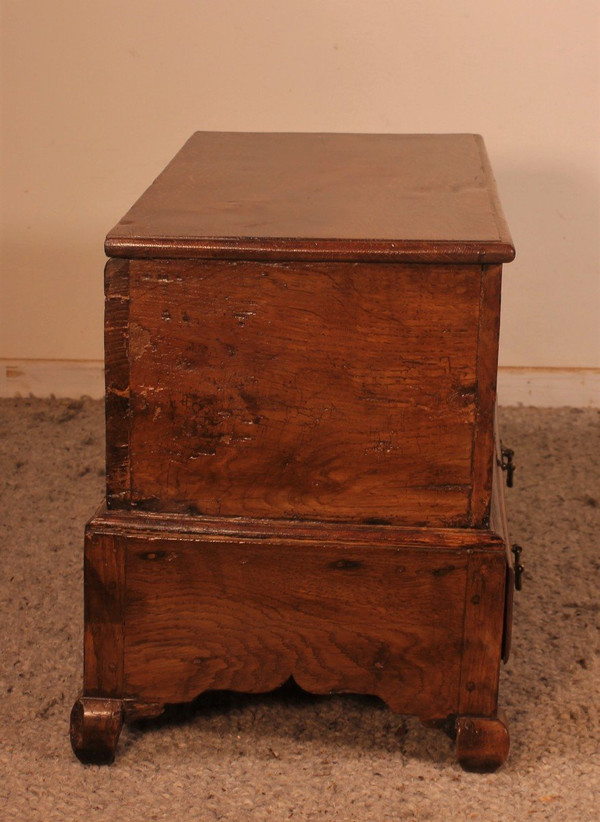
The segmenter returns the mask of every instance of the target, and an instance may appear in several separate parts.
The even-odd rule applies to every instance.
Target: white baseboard
[[[104,395],[104,361],[58,360],[36,360],[2,359],[0,363],[0,397],[34,396],[43,397],[79,398],[84,395],[100,400]]]
[[[500,405],[526,405],[542,407],[574,406],[579,407],[600,407],[600,369],[520,368],[500,367],[498,379],[498,399]],[[104,395],[103,361],[51,360],[16,360],[0,359],[0,397],[30,396],[45,397],[50,396],[76,398],[86,395],[100,400]]]
[[[500,367],[498,375],[498,405],[518,405],[544,407],[560,407],[564,406],[581,407],[600,407],[600,368],[536,368]]]

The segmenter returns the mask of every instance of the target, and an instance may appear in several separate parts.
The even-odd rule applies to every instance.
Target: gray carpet
[[[12,820],[367,820],[595,820],[600,776],[598,589],[600,514],[600,415],[594,410],[502,409],[503,441],[515,449],[518,468],[508,503],[513,539],[524,546],[525,579],[522,593],[516,597],[513,655],[502,676],[501,699],[511,723],[512,749],[508,763],[494,775],[465,774],[454,761],[450,740],[441,732],[424,728],[416,719],[394,716],[376,699],[356,697],[315,698],[289,690],[259,697],[231,695],[201,700],[194,706],[172,710],[168,717],[123,730],[116,762],[111,768],[84,767],[73,758],[68,741],[68,714],[81,682],[81,557],[83,525],[103,496],[103,436],[101,403],[23,399],[0,401],[2,624],[1,677],[0,818]]]

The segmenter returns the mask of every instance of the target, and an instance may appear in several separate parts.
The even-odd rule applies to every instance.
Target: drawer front
[[[482,268],[477,266],[317,263],[276,264],[166,260],[130,262],[123,278],[121,300],[107,311],[107,376],[108,390],[109,506],[212,515],[466,526],[484,520],[489,502],[488,475],[491,469],[491,407],[487,399],[497,348],[497,325],[491,328],[487,348],[481,344]]]

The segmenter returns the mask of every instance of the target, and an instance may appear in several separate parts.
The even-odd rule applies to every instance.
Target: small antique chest
[[[196,133],[106,239],[106,401],[107,467],[106,503],[85,530],[85,687],[72,712],[71,736],[75,753],[84,761],[112,761],[123,719],[157,715],[167,703],[189,701],[208,689],[267,692],[292,677],[309,692],[376,694],[396,712],[417,714],[424,722],[453,725],[459,759],[466,767],[488,769],[502,764],[508,752],[508,728],[497,707],[499,664],[508,651],[512,570],[497,464],[494,417],[502,265],[515,257],[482,140],[476,135],[387,135]]]

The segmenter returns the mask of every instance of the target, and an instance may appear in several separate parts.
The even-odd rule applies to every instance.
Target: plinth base
[[[502,650],[507,565],[504,541],[491,531],[476,529],[439,529],[155,515],[103,510],[89,523],[86,533],[84,691],[73,709],[71,730],[74,751],[83,762],[111,762],[124,717],[156,716],[165,704],[191,701],[204,691],[224,689],[254,693],[271,691],[292,677],[302,689],[317,694],[352,692],[380,696],[394,712],[417,715],[429,725],[457,716],[457,756],[463,766],[477,770],[498,767],[509,753],[506,726],[497,717],[498,676]]]

